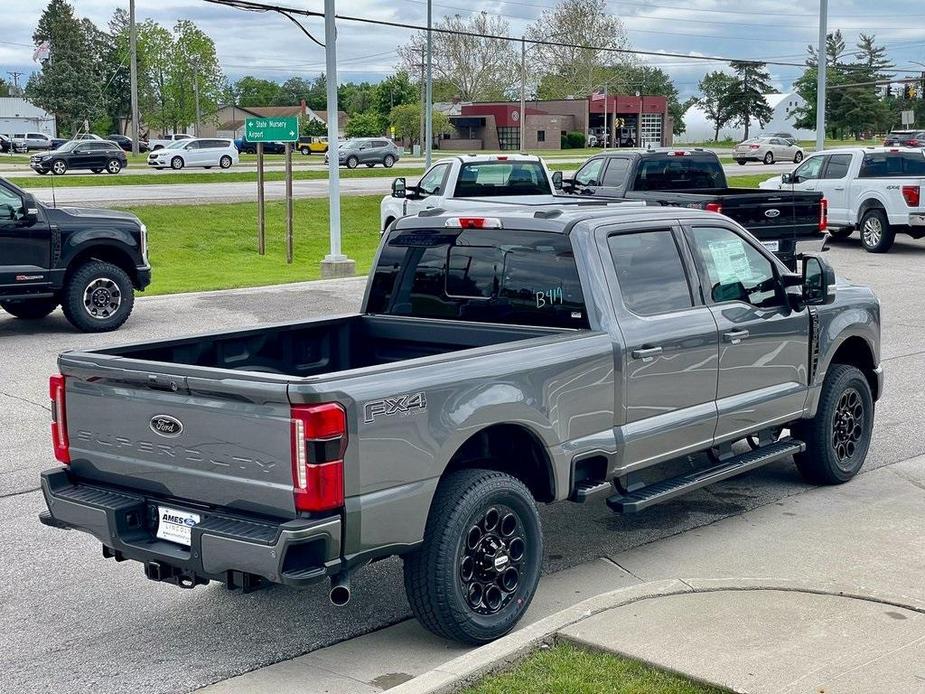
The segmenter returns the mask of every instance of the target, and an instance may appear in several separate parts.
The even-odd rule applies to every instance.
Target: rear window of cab
[[[906,152],[882,152],[865,154],[859,173],[859,178],[897,177],[908,176],[925,176],[925,155],[920,149]]]

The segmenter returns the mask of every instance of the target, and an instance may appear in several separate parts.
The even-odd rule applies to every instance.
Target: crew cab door
[[[792,190],[797,191],[814,191],[818,190],[819,180],[822,176],[823,171],[827,155],[818,154],[810,157],[804,160],[802,164],[793,171],[793,177]],[[784,188],[789,187],[784,184]]]
[[[716,322],[719,334],[719,369],[716,400],[718,418],[716,433],[717,442],[741,437],[768,426],[785,423],[799,417],[803,410],[808,384],[809,320],[807,309],[796,311],[789,305],[780,277],[783,270],[779,263],[746,232],[736,227],[711,222],[693,225],[685,229],[698,269],[703,295]]]
[[[49,283],[50,242],[48,226],[40,209],[37,218],[30,218],[27,214],[23,198],[19,192],[0,183],[0,295],[15,295]]]
[[[693,290],[694,269],[679,229],[662,224],[599,230],[598,245],[618,327],[616,402],[623,402],[623,416],[617,415],[617,438],[624,441],[621,469],[627,471],[707,448],[712,445],[716,421],[715,397],[718,373],[718,340],[716,324],[711,311]]]
[[[847,179],[852,160],[852,153],[833,154],[826,157],[826,163],[821,176],[816,182],[816,189],[824,195],[828,205],[828,222],[834,226],[849,225],[851,217],[849,207],[848,183]]]
[[[440,163],[433,166],[426,172],[417,185],[415,194],[405,198],[405,207],[403,215],[410,215],[415,214],[422,210],[437,207],[441,197],[445,197],[446,193],[445,187],[450,167],[450,163]]]

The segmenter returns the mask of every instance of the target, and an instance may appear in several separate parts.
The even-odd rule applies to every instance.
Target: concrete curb
[[[207,297],[211,295],[224,295],[233,294],[244,295],[271,292],[275,291],[279,292],[308,289],[313,285],[320,285],[352,282],[363,283],[364,287],[369,273],[364,273],[352,276],[335,278],[323,278],[278,284],[260,285],[256,286],[186,292],[179,292],[146,296],[142,294],[136,297],[136,302],[140,301],[145,303],[178,298],[188,298]]]
[[[648,582],[596,596],[529,625],[498,640],[471,651],[390,690],[393,694],[450,694],[524,657],[542,644],[550,644],[558,631],[599,613],[641,601],[683,594],[735,591],[765,591],[796,592],[843,597],[849,599],[880,603],[925,614],[925,601],[915,597],[889,594],[872,587],[757,577],[742,577],[727,579],[671,579]]]

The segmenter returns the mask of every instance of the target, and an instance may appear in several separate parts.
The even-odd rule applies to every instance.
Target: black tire
[[[57,299],[33,299],[0,301],[0,306],[3,310],[17,318],[25,320],[35,320],[43,318],[47,316],[57,308],[58,304]]]
[[[98,174],[102,173],[102,169],[96,168],[90,170],[93,172],[91,173]]]
[[[36,169],[36,172],[40,175],[46,175],[48,172],[48,170]]]
[[[866,211],[862,217],[859,224],[862,245],[869,253],[885,253],[889,251],[895,241],[895,231],[890,227],[888,219],[884,211],[879,208],[871,208]]]
[[[110,159],[107,163],[106,170],[108,174],[112,174],[114,175],[120,173],[122,169],[122,165],[120,161],[116,159]]]
[[[62,307],[68,321],[78,329],[84,332],[103,332],[117,329],[127,320],[133,309],[134,297],[132,283],[125,271],[110,263],[93,260],[77,268],[68,278],[62,294]]]
[[[311,150],[307,147],[301,147],[299,151],[303,155],[307,156],[311,154]]]
[[[522,482],[505,473],[483,469],[467,469],[448,474],[439,484],[432,503],[422,546],[404,558],[404,580],[407,597],[414,614],[424,627],[439,636],[468,644],[478,645],[497,639],[510,631],[524,614],[534,596],[541,572],[543,545],[540,518],[532,495]],[[510,516],[514,518],[509,544],[501,530]],[[514,587],[506,591],[502,586],[512,574]],[[474,548],[468,547],[474,534],[478,537]],[[492,510],[495,514],[495,526],[489,524]],[[470,579],[464,578],[468,566]],[[475,605],[469,600],[478,595]]]
[[[207,170],[209,170],[213,168],[212,166],[204,166],[203,168]]]
[[[173,170],[181,170],[184,166],[184,162],[181,156],[174,156],[171,160],[170,165]]]
[[[351,169],[355,169],[359,163],[358,159],[354,156],[347,157],[346,164],[347,168]]]
[[[850,237],[855,230],[851,227],[842,227],[838,228],[829,228],[827,231],[831,238],[835,240],[842,240],[846,239]]]
[[[769,151],[770,152],[767,152],[763,159],[764,164],[766,165],[770,165],[774,163],[774,157],[773,153]]]
[[[383,166],[386,168],[390,168],[394,165],[395,161],[394,156],[390,155],[386,155],[383,161]]]
[[[746,161],[742,160],[736,160],[736,163],[741,166],[744,166],[746,163]]]
[[[863,464],[870,446],[874,415],[874,403],[869,383],[862,372],[852,365],[834,364],[829,367],[823,384],[816,416],[793,427],[794,435],[806,443],[806,451],[794,456],[797,467],[804,478],[814,484],[842,484],[855,476]]]
[[[375,163],[373,162],[369,162],[365,165],[369,168],[373,168],[375,165]]]
[[[52,162],[51,166],[51,170],[54,175],[62,175],[66,173],[68,169],[67,163],[63,160],[57,159]]]
[[[798,151],[795,155],[793,161],[798,164],[802,161],[804,157],[803,153]]]
[[[219,161],[219,165],[221,169],[227,169],[231,167],[233,163],[233,161],[231,157],[227,155],[223,155]]]

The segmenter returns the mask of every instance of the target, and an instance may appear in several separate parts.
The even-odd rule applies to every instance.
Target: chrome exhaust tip
[[[343,573],[331,578],[331,587],[329,595],[331,603],[337,606],[345,606],[349,601],[351,596],[350,581],[349,574]]]

